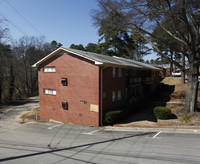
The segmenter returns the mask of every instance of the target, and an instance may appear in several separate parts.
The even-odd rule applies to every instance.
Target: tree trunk
[[[183,71],[181,71],[181,83],[182,85],[185,84],[185,72]],[[182,65],[185,69],[185,57],[183,53],[182,54]]]
[[[12,97],[14,92],[14,84],[15,78],[13,72],[13,67],[11,64],[10,69],[10,73],[9,86],[9,103],[13,102],[12,101]]]
[[[2,81],[3,81],[1,76],[2,76],[0,73],[0,103],[1,105],[2,92]]]
[[[172,64],[173,56],[173,51],[170,51],[170,56],[171,60],[170,65],[170,75],[172,75],[173,69],[173,62]]]
[[[190,66],[189,70],[188,71],[188,87],[186,97],[185,104],[184,108],[186,112],[195,112],[197,108],[197,104],[198,90],[199,83],[198,80],[198,74],[199,70],[198,66]]]

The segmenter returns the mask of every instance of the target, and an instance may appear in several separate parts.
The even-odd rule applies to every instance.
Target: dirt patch
[[[116,124],[113,126],[118,127],[130,127],[147,128],[170,128],[168,127],[175,128],[191,128],[200,129],[200,122],[198,123],[194,122],[196,123],[189,122],[191,123],[183,123],[179,121],[176,121],[172,122],[174,121],[162,120],[157,120],[159,121],[155,123],[155,122],[146,121],[142,121],[134,122],[127,124]]]
[[[32,122],[40,121],[40,115],[39,108],[34,108],[36,109],[33,109],[30,111],[24,113],[17,118],[17,121],[21,123]]]
[[[185,97],[187,92],[187,80],[185,84],[181,84],[181,79],[179,78],[170,77],[166,77],[161,83],[163,83],[167,85],[173,86],[174,84],[175,88],[174,91],[171,95],[170,98],[171,96],[171,101],[185,101]],[[198,101],[200,101],[200,88],[199,86],[198,93]]]
[[[11,107],[13,106],[4,105],[0,105],[0,112],[6,111],[7,110]]]
[[[181,79],[172,77],[167,77],[162,81],[160,82],[163,83],[167,85],[174,85],[175,87],[174,93],[179,92],[186,93],[187,89],[187,83],[182,85],[181,83]]]

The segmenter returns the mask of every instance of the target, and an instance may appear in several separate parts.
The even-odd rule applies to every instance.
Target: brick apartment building
[[[38,67],[39,92],[40,114],[41,120],[49,121],[51,119],[67,123],[71,123],[92,126],[102,126],[103,114],[106,111],[111,110],[132,102],[137,101],[138,96],[144,96],[146,92],[151,92],[151,91],[159,81],[159,69],[150,65],[136,61],[119,57],[113,57],[77,50],[60,47],[56,50],[33,65],[33,67]]]

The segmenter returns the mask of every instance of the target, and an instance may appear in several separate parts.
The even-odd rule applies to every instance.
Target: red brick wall
[[[104,111],[109,110],[111,110],[119,107],[124,105],[126,102],[126,70],[124,69],[122,69],[122,77],[118,78],[114,78],[113,75],[113,69],[112,67],[108,67],[103,70],[103,92],[106,93],[106,97],[107,98],[103,99],[103,109]],[[121,90],[122,99],[120,101],[112,102],[112,92],[117,90]]]
[[[90,126],[99,126],[99,112],[90,112],[90,104],[99,105],[99,68],[90,62],[83,59],[81,61],[79,58],[72,55],[68,55],[64,54],[56,57],[50,61],[48,61],[40,68],[38,72],[39,82],[39,88],[40,110],[40,116],[42,120],[48,121],[51,119],[67,123],[72,123],[85,125]],[[56,73],[47,73],[43,72],[43,66],[56,66]],[[51,89],[56,89],[56,95],[46,95],[42,92],[44,88]],[[61,78],[68,78],[68,86],[62,86],[61,82]],[[61,103],[64,101],[68,102],[68,110],[63,110]],[[81,99],[83,101],[87,101],[87,104],[80,103]]]

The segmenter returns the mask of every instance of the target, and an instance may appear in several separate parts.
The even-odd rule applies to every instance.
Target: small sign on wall
[[[98,105],[90,104],[90,111],[97,112],[99,112],[98,107]]]

